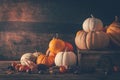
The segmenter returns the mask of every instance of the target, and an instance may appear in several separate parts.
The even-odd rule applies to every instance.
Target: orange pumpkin
[[[56,53],[51,52],[49,49],[49,47],[46,52],[46,55],[55,57],[56,55]]]
[[[82,30],[81,30],[79,31],[78,31],[75,38],[75,42],[76,46],[80,49],[101,49],[107,47],[108,47],[109,43],[109,38],[107,34],[105,32],[101,31],[96,31],[86,32]]]
[[[56,53],[56,54],[61,51],[65,48],[65,44],[63,40],[55,38],[53,38],[49,43],[49,50],[54,53]]]
[[[54,65],[54,59],[56,59],[52,56],[50,56],[42,54],[38,56],[36,62],[38,64],[44,64],[48,66],[49,67],[53,65]]]
[[[111,42],[117,46],[120,46],[120,23],[118,21],[117,16],[115,20],[115,21],[108,26],[106,33],[109,35]]]

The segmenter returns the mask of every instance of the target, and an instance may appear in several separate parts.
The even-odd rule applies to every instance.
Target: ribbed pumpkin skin
[[[63,40],[55,38],[54,38],[50,41],[49,46],[49,50],[54,53],[57,53],[61,51],[65,48],[65,44]]]
[[[103,29],[103,24],[101,20],[97,18],[91,17],[92,18],[88,18],[83,22],[82,27],[83,25],[83,30],[87,32],[94,31],[104,30]]]
[[[76,59],[77,61],[75,53],[71,51],[68,52],[64,51],[66,52],[61,52],[57,53],[56,57],[55,58],[55,65],[58,66],[71,66],[76,64]]]
[[[82,30],[80,31],[78,31],[75,38],[75,42],[76,46],[80,49],[101,49],[107,47],[109,44],[109,38],[107,34],[102,31],[94,31],[88,32],[88,33]]]
[[[113,42],[115,45],[120,46],[120,23],[118,22],[113,22],[113,23],[109,25],[106,32],[110,38],[111,42]]]
[[[50,67],[51,66],[54,64],[54,59],[56,59],[52,56],[47,56],[43,54],[42,54],[40,55],[39,55],[36,61],[37,64],[44,64]]]

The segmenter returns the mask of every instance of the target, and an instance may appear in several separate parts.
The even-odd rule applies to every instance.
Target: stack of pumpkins
[[[49,43],[49,47],[47,51],[46,50],[46,54],[44,54],[41,52],[37,52],[37,51],[33,53],[27,53],[23,54],[20,60],[21,63],[20,64],[24,66],[26,66],[26,65],[30,68],[32,69],[30,70],[35,70],[35,67],[37,70],[39,64],[40,65],[47,65],[45,66],[50,67],[55,66],[64,67],[66,70],[68,66],[71,66],[76,65],[77,58],[75,52],[74,54],[74,50],[72,44],[66,41],[64,41],[61,39],[57,38],[53,38]]]
[[[103,27],[103,23],[100,19],[96,18],[91,15],[91,18],[88,18],[84,21],[82,26],[83,30],[79,30],[76,35],[75,39],[75,43],[78,49],[85,49],[89,50],[94,49],[104,49],[109,47],[110,46],[110,42],[113,43],[114,43],[119,46],[120,46],[120,23],[117,21],[115,21],[107,27]]]
[[[66,66],[75,65],[76,63],[76,56],[74,52],[73,51],[73,47],[71,43],[64,41],[61,39],[57,38],[53,38],[49,43],[49,47],[47,51],[46,52],[45,58],[46,57],[45,59],[44,57],[45,61],[43,59],[41,55],[39,57],[38,55],[37,61],[36,59],[37,64],[45,64],[50,67],[51,66],[53,66],[55,62],[56,67],[57,66]]]

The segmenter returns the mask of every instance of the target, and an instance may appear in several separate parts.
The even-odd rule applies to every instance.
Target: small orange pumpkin
[[[57,54],[58,52],[62,51],[65,47],[65,42],[62,40],[57,38],[53,38],[49,43],[49,50],[52,52]]]
[[[55,57],[42,54],[38,56],[36,62],[38,64],[44,64],[48,66],[49,67],[53,65],[54,65],[54,61]]]
[[[107,32],[106,32],[110,38],[111,42],[117,46],[120,46],[120,21],[119,23],[117,18],[118,17],[116,17],[114,22],[109,25],[107,29]]]

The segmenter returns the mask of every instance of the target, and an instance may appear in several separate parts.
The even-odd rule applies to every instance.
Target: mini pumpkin
[[[107,34],[105,32],[101,31],[96,31],[86,32],[82,30],[78,31],[75,38],[75,42],[76,46],[80,49],[102,49],[108,47],[109,43],[109,38]]]
[[[43,64],[48,66],[49,67],[54,65],[54,59],[56,59],[52,56],[50,56],[42,54],[40,55],[39,55],[36,61],[37,64]]]
[[[49,50],[54,53],[57,53],[61,51],[65,48],[65,44],[63,40],[57,38],[53,38],[49,43]]]
[[[120,23],[118,22],[118,18],[116,17],[114,22],[113,20],[113,24],[112,22],[108,27],[106,32],[109,36],[112,43],[115,44],[115,45],[120,47]]]
[[[85,20],[82,25],[83,26],[83,30],[87,32],[94,31],[104,30],[103,29],[103,23],[100,19],[96,18],[91,15],[91,18],[89,18],[85,19]]]
[[[61,52],[57,53],[57,54],[55,58],[55,65],[58,66],[69,66],[76,65],[76,62],[77,58],[74,52],[70,51],[63,51],[65,52]]]

